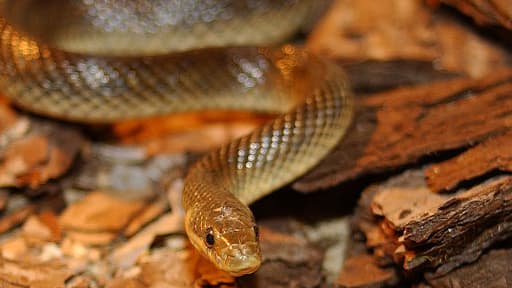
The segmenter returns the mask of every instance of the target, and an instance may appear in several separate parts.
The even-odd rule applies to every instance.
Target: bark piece
[[[451,17],[439,12],[433,14],[423,0],[406,1],[390,0],[376,2],[371,0],[357,1],[335,0],[331,8],[310,35],[307,42],[308,48],[320,54],[327,55],[333,58],[357,61],[370,59],[381,60],[410,59],[428,61],[436,61],[437,67],[452,71],[460,71],[473,76],[482,76],[493,71],[498,67],[504,67],[511,57],[506,49],[488,41],[483,37],[476,34],[469,28],[460,24]]]
[[[393,253],[395,245],[393,239],[387,238],[385,234],[380,230],[376,222],[376,218],[371,212],[370,206],[373,198],[378,191],[378,187],[374,185],[363,191],[356,207],[354,215],[352,218],[352,238],[347,251],[347,257],[335,283],[336,287],[365,287],[369,288],[388,287],[398,284],[398,273],[392,264],[394,264],[393,259],[381,251],[389,251],[389,253]],[[394,248],[390,249],[385,248],[389,246]]]
[[[311,191],[332,186],[346,180],[370,173],[380,172],[411,163],[427,155],[437,152],[464,147],[484,140],[493,135],[503,133],[512,126],[512,92],[512,70],[503,70],[478,80],[463,78],[410,87],[406,87],[357,99],[358,105],[354,121],[344,140],[316,167],[296,182],[293,187],[301,191]]]
[[[427,215],[411,221],[404,226],[401,241],[407,249],[415,252],[404,256],[404,268],[408,270],[416,269],[420,267],[436,267],[436,274],[444,274],[463,264],[475,261],[482,253],[486,249],[495,243],[512,236],[512,177],[505,177],[486,182],[460,193],[446,201],[434,211],[426,210]]]
[[[437,192],[443,190],[448,190],[453,188],[462,181],[471,179],[485,174],[494,170],[498,170],[512,172],[512,129],[504,134],[487,140],[473,147],[453,158],[431,166],[425,171],[430,190]]]
[[[446,275],[439,277],[431,277],[427,276],[427,282],[434,288],[450,288],[457,287],[474,288],[487,287],[504,288],[512,286],[512,266],[509,264],[512,263],[512,249],[501,249],[497,250],[491,250],[480,258],[479,261],[473,263],[459,268]]]
[[[406,224],[425,215],[426,212],[437,208],[443,204],[448,200],[448,196],[433,194],[426,186],[413,188],[411,187],[406,188],[396,187],[392,188],[388,188],[384,191],[379,192],[375,196],[371,205],[372,211],[375,215],[384,216],[386,220],[391,226],[393,230],[402,230]],[[393,198],[393,202],[389,200]]]
[[[508,0],[492,0],[488,1],[466,0],[441,0],[445,3],[454,6],[462,12],[472,17],[479,25],[501,25],[509,29],[512,29],[512,3]]]

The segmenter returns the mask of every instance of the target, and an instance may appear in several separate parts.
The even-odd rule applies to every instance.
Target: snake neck
[[[187,177],[185,189],[183,194],[188,196],[183,199],[183,205],[186,209],[185,222],[185,228],[191,242],[200,254],[207,258],[218,268],[236,276],[254,272],[261,265],[261,252],[258,240],[258,233],[253,215],[249,208],[227,190],[229,186],[214,172],[207,174],[199,173],[197,169],[192,171]],[[202,174],[201,180],[193,179]]]

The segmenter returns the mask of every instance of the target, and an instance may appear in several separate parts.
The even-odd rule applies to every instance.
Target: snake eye
[[[207,231],[205,238],[205,242],[206,244],[209,248],[213,247],[213,246],[215,242],[213,231],[213,229],[212,228],[208,228]]]
[[[259,229],[257,225],[254,225],[253,227],[255,234],[256,240],[259,240]]]

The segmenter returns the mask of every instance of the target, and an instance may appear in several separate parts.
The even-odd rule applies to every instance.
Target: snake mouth
[[[261,259],[258,257],[248,257],[243,260],[243,263],[238,264],[231,261],[231,265],[228,270],[227,268],[226,270],[230,275],[234,277],[238,277],[243,275],[250,274],[254,272],[260,267],[261,263]]]
[[[225,262],[222,268],[232,276],[236,277],[255,272],[259,268],[261,264],[261,256],[260,251],[258,246],[253,247],[245,245],[231,245],[233,246],[224,249],[226,254]]]

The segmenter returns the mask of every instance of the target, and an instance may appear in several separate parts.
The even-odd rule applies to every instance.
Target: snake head
[[[233,200],[227,201],[216,207],[209,207],[211,203],[207,203],[187,210],[185,225],[189,238],[194,247],[205,257],[209,259],[216,267],[227,272],[233,276],[239,276],[251,273],[257,270],[261,263],[261,254],[258,239],[258,230],[252,213],[246,206]]]

